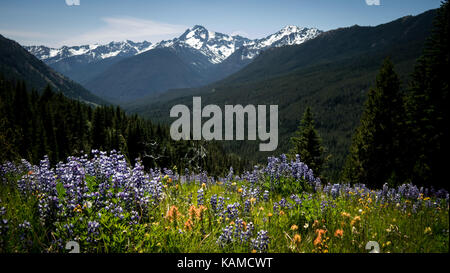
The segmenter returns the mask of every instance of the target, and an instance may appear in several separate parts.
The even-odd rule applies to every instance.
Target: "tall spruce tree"
[[[313,170],[315,175],[319,176],[321,174],[325,160],[324,157],[324,148],[321,143],[321,139],[318,133],[315,128],[313,116],[312,112],[310,107],[307,107],[304,113],[298,129],[291,138],[292,147],[289,153],[291,158],[295,158],[296,154],[300,155],[301,160],[305,163]]]
[[[422,57],[418,60],[406,98],[406,103],[408,134],[404,141],[405,159],[409,165],[410,180],[416,184],[429,186],[431,185],[448,188],[448,179],[446,171],[449,153],[449,98],[448,71],[450,71],[449,56],[449,26],[450,22],[449,9],[449,0],[443,2],[437,14],[432,31],[425,45]]]
[[[400,91],[400,83],[391,61],[387,58],[383,64],[376,79],[376,87],[370,90],[360,122],[360,124],[353,137],[350,151],[343,174],[343,179],[352,183],[363,183],[370,186],[380,186],[387,182],[391,184],[397,184],[399,174],[397,173],[399,161],[399,136],[401,129],[400,124],[402,112],[402,99]]]

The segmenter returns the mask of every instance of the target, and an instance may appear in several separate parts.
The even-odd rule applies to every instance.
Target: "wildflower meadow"
[[[5,163],[0,168],[0,252],[15,253],[67,253],[66,245],[75,241],[82,253],[347,253],[368,253],[367,242],[376,242],[381,253],[436,253],[449,251],[449,193],[445,190],[421,188],[408,184],[390,188],[386,183],[381,189],[369,189],[365,185],[333,184],[322,183],[299,157],[291,161],[284,156],[268,158],[267,164],[236,176],[231,167],[227,177],[215,178],[204,172],[192,174],[189,170],[151,169],[146,172],[139,160],[133,167],[117,151],[105,152],[94,150],[89,156],[69,157],[52,168],[47,157],[35,167],[23,159],[21,164]]]

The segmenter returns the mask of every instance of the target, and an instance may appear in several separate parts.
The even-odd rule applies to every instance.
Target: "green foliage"
[[[399,124],[402,113],[402,99],[400,91],[400,83],[391,61],[387,58],[381,68],[376,81],[376,88],[369,91],[368,97],[363,114],[361,118],[360,124],[355,133],[343,177],[344,181],[348,181],[354,183],[361,183],[372,186],[380,186],[388,181],[392,181],[399,184],[404,181],[396,180],[396,173],[399,169],[398,162],[400,158],[399,144],[400,130]]]
[[[56,186],[57,194],[59,199],[63,200],[65,198],[66,192],[62,183],[57,183]]]
[[[290,151],[290,156],[294,159],[297,154],[300,155],[301,161],[308,165],[309,168],[313,170],[316,176],[320,176],[323,166],[325,160],[324,157],[324,148],[321,144],[321,140],[314,126],[314,121],[313,116],[311,112],[311,108],[307,107],[305,111],[299,127],[298,129],[291,138],[292,148]]]
[[[216,142],[173,141],[170,136],[168,126],[156,124],[135,115],[127,115],[120,107],[108,106],[93,107],[78,101],[69,99],[60,93],[54,93],[48,85],[39,96],[36,91],[28,92],[24,82],[13,83],[0,77],[0,129],[0,141],[1,147],[0,162],[19,160],[23,158],[34,164],[38,163],[47,154],[52,164],[64,160],[70,155],[80,155],[93,149],[121,151],[132,164],[139,157],[146,168],[164,167],[171,168],[176,165],[182,173],[187,169],[198,172],[204,170],[213,175],[221,175],[228,171],[231,165],[239,173],[249,163],[236,155],[227,155],[220,144]]]
[[[343,175],[344,179],[356,183],[363,183],[373,186],[385,183],[396,184],[411,182],[417,185],[448,188],[446,166],[446,158],[450,152],[448,143],[449,135],[448,125],[449,121],[448,71],[450,70],[448,34],[449,28],[449,2],[445,0],[437,13],[431,35],[426,42],[423,54],[419,59],[415,68],[410,84],[405,93],[401,93],[399,80],[390,61],[385,61],[378,75],[375,89],[370,91],[361,120],[360,125],[354,135],[349,157]]]
[[[449,29],[450,25],[449,0],[443,2],[434,22],[433,30],[424,47],[423,54],[415,68],[410,86],[407,90],[406,99],[406,135],[404,139],[405,159],[406,168],[410,171],[410,178],[414,183],[423,185],[431,181],[437,186],[448,188],[447,177],[447,166],[449,151],[449,104],[449,88],[448,71],[450,71],[449,52]]]
[[[312,187],[304,180],[297,180],[290,178],[281,177],[275,181],[271,177],[267,177],[262,184],[262,189],[271,192],[275,192],[282,196],[289,196],[290,193],[295,193],[312,192]]]

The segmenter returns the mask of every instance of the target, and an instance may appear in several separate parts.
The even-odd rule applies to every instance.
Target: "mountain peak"
[[[188,29],[179,37],[179,41],[181,41],[193,48],[197,49],[198,50],[203,47],[206,42],[208,41],[210,34],[214,37],[214,33],[209,31],[204,27],[200,25],[196,25],[193,27]]]
[[[190,29],[193,30],[207,30],[204,26],[200,25],[195,25]]]
[[[302,30],[303,28],[293,25],[288,25],[284,27],[280,30],[282,31],[286,31],[295,32]]]

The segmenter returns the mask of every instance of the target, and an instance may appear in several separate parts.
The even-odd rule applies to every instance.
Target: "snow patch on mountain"
[[[146,41],[137,43],[126,40],[128,41],[114,42],[105,45],[93,44],[89,45],[75,46],[70,47],[66,46],[59,48],[50,48],[43,46],[25,46],[26,49],[38,58],[49,64],[55,63],[68,58],[80,56],[85,58],[82,60],[88,63],[117,56],[131,56],[139,54],[149,50],[153,49],[155,45]]]
[[[323,32],[315,28],[309,28],[294,26],[287,26],[279,31],[273,34],[261,39],[254,40],[244,45],[248,49],[246,55],[241,56],[244,58],[251,59],[258,55],[261,51],[273,47],[280,47],[285,46],[298,45],[303,43],[308,40],[313,39]]]
[[[258,55],[262,50],[273,47],[278,47],[292,45],[297,45],[314,38],[318,36],[322,31],[315,28],[309,28],[294,26],[287,26],[275,33],[264,38],[251,40],[240,36],[232,36],[217,32],[210,31],[202,26],[197,25],[188,29],[179,37],[169,41],[163,41],[154,46],[159,48],[170,47],[191,47],[206,56],[211,63],[217,64],[222,62],[240,48],[245,48],[242,59],[252,59]]]
[[[83,57],[83,61],[88,63],[118,56],[122,56],[126,57],[140,54],[156,48],[190,48],[195,50],[207,57],[210,63],[215,64],[221,63],[239,49],[243,48],[241,59],[253,59],[263,50],[274,47],[297,45],[314,38],[318,36],[322,31],[315,28],[308,28],[289,25],[277,32],[264,38],[252,40],[238,35],[234,36],[208,30],[202,26],[197,25],[188,29],[180,36],[174,39],[153,44],[147,41],[141,42],[126,41],[114,42],[104,45],[95,44],[69,47],[65,46],[58,48],[50,48],[43,46],[26,46],[25,48],[38,58],[49,64],[55,63],[65,59],[78,56]]]

